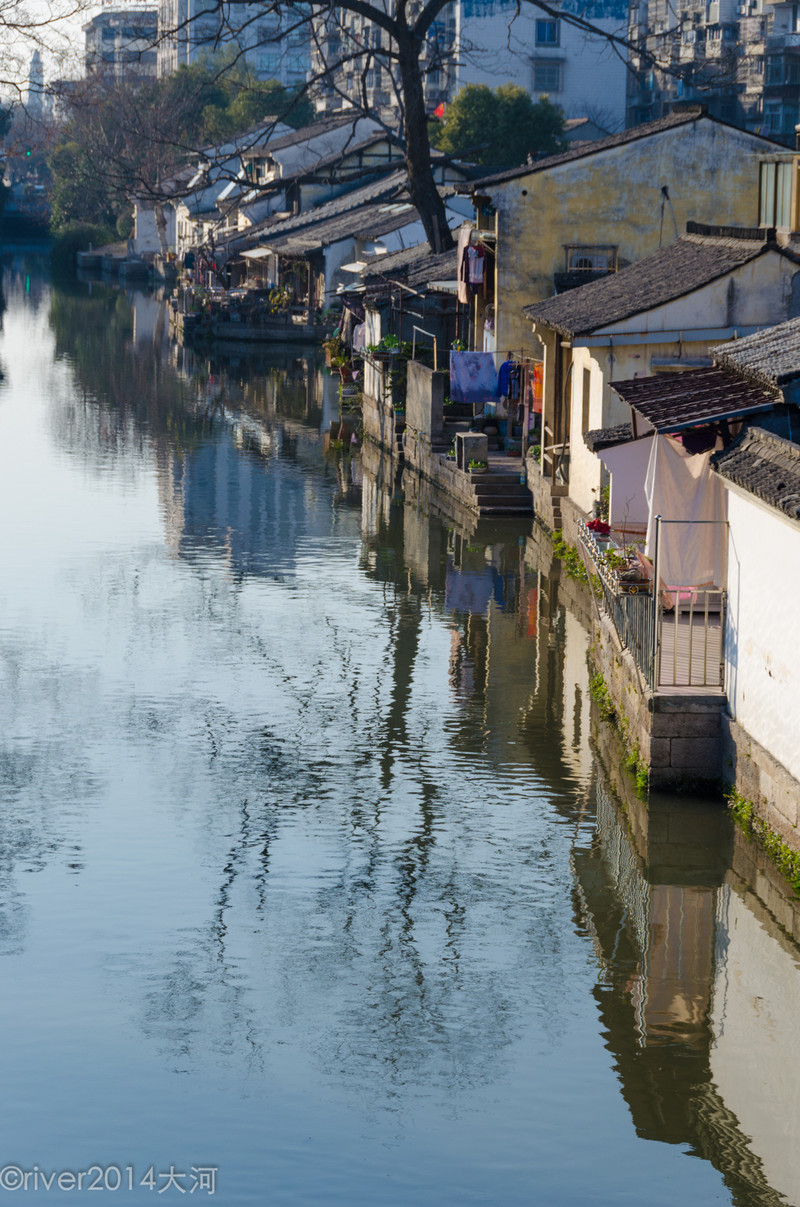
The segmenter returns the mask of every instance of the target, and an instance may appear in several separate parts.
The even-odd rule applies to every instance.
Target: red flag
[[[443,118],[445,114],[445,106],[444,102],[440,102],[433,112],[433,116],[439,118]]]

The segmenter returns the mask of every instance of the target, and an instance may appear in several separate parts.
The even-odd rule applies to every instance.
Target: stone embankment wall
[[[394,452],[396,448],[395,412],[391,394],[388,366],[378,365],[369,365],[365,372],[365,388],[362,405],[364,435],[381,448]]]
[[[418,474],[432,482],[459,504],[472,511],[478,510],[474,488],[468,475],[458,470],[455,464],[440,456],[436,447],[444,438],[444,402],[447,374],[436,371],[414,361],[409,361],[407,369],[406,424],[404,443],[405,462]]]
[[[603,681],[629,750],[636,753],[640,764],[649,769],[650,785],[655,790],[702,791],[718,787],[722,778],[722,740],[721,717],[726,705],[725,697],[718,695],[676,695],[654,694],[643,681],[628,650],[622,648],[612,622],[602,610],[596,608],[592,624],[590,656]]]
[[[726,714],[722,720],[722,773],[726,782],[731,784],[739,795],[753,804],[755,816],[777,834],[792,850],[800,850],[800,832],[797,827],[800,816],[800,784],[794,776],[732,718]]]

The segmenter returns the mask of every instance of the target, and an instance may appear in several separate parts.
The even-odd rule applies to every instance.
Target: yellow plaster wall
[[[668,186],[679,233],[683,233],[688,219],[715,224],[756,225],[758,217],[758,162],[772,150],[770,142],[704,118],[689,124],[633,141],[628,144],[487,188],[485,192],[497,209],[496,324],[498,347],[533,351],[530,323],[522,313],[523,306],[553,295],[553,273],[564,270],[564,245],[570,243],[618,245],[621,262],[632,262],[658,250],[661,227],[661,186]],[[669,207],[664,212],[663,245],[675,239]]]

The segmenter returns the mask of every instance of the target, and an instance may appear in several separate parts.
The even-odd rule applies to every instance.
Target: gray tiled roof
[[[398,203],[408,201],[406,171],[396,171],[348,192],[323,204],[283,220],[270,219],[229,241],[242,249],[260,246],[271,246],[272,241],[281,236],[296,232],[329,219],[348,214],[364,205],[382,200],[387,204],[395,199]]]
[[[752,412],[770,410],[783,399],[774,387],[768,388],[720,368],[703,368],[698,370],[662,374],[610,383],[615,392],[658,431],[674,431]]]
[[[382,202],[377,204],[356,206],[346,212],[325,218],[321,212],[324,207],[312,212],[317,215],[316,220],[306,224],[302,228],[275,235],[268,231],[259,243],[275,252],[286,255],[301,255],[308,251],[328,246],[348,237],[358,236],[368,239],[375,239],[420,220],[418,213],[410,204],[399,212],[394,204]]]
[[[583,438],[587,447],[591,452],[596,453],[608,448],[632,441],[633,437],[632,427],[630,421],[615,426],[587,431]]]
[[[800,377],[800,318],[795,318],[743,338],[720,345],[711,350],[716,363],[766,385],[780,386],[795,378]]]
[[[384,285],[391,289],[391,282],[398,280],[414,289],[424,291],[430,282],[457,280],[457,252],[455,248],[447,252],[435,254],[427,243],[422,243],[387,256],[382,256],[372,259],[362,275],[368,288],[379,290]]]
[[[593,155],[686,125],[701,119],[723,126],[729,125],[709,115],[701,105],[659,119],[630,128],[620,133],[594,141],[581,142],[562,153],[542,158],[531,163],[512,168],[475,180],[469,185],[460,186],[460,192],[481,192],[494,185],[542,171]],[[763,138],[764,148],[775,151],[781,148],[769,139]],[[761,136],[752,135],[755,139]]]
[[[534,321],[543,323],[568,336],[587,334],[600,327],[606,327],[685,295],[725,275],[770,249],[780,251],[773,243],[767,242],[767,231],[755,230],[740,231],[742,237],[722,236],[688,233],[672,244],[618,272],[538,303],[524,307],[524,313]]]
[[[349,114],[339,114],[321,119],[311,124],[289,132],[269,140],[263,148],[270,153],[308,141],[349,124],[355,128],[358,122],[364,116],[360,112],[354,111]]]
[[[712,457],[712,465],[724,479],[746,490],[787,517],[800,521],[800,446],[757,427],[748,427],[730,446]]]

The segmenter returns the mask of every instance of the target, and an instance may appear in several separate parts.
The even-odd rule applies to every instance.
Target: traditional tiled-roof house
[[[566,152],[488,176],[462,187],[472,195],[480,239],[492,255],[485,291],[477,293],[474,306],[475,330],[482,329],[486,304],[493,305],[496,347],[535,353],[535,343],[523,320],[522,307],[642,259],[675,239],[688,220],[749,226],[759,221],[759,161],[783,150],[777,143],[720,122],[698,106],[593,142],[582,142]]]
[[[678,241],[620,272],[524,309],[544,347],[544,385],[540,465],[530,472],[538,513],[547,526],[558,526],[559,497],[568,496],[579,512],[590,513],[600,496],[603,479],[601,464],[585,433],[630,421],[631,409],[613,385],[652,374],[671,374],[710,367],[709,347],[725,339],[746,335],[800,313],[800,260],[776,242],[772,230],[703,227],[689,223],[689,231]]]
[[[800,748],[797,741],[797,685],[800,680],[800,645],[797,641],[797,601],[800,595],[800,429],[795,407],[789,406],[788,440],[765,429],[759,419],[711,461],[727,490],[728,549],[728,588],[725,657],[729,717],[724,722],[727,759],[723,774],[754,807],[757,815],[790,846],[800,850]],[[800,318],[713,350],[716,361],[755,385],[778,390],[790,404],[800,392]]]

